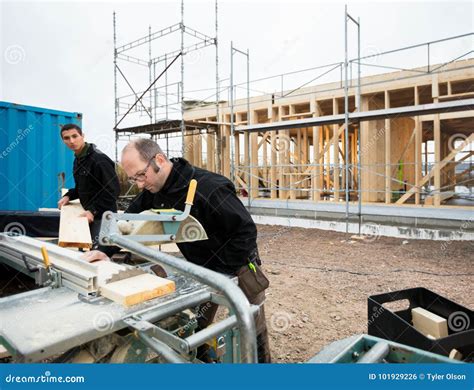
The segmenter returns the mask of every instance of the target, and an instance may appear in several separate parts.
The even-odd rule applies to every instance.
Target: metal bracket
[[[61,274],[51,269],[47,270],[46,268],[39,266],[32,266],[28,261],[28,256],[22,253],[21,258],[28,272],[34,273],[35,284],[39,286],[43,286],[45,287],[49,286],[53,288],[61,287]],[[37,263],[35,259],[31,260],[35,263]]]

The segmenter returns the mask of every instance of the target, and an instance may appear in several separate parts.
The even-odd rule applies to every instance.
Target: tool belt
[[[250,255],[248,259],[248,264],[240,268],[237,272],[238,282],[239,286],[246,296],[251,301],[255,298],[261,293],[269,287],[269,281],[263,272],[260,267],[261,263],[258,252],[257,247]]]

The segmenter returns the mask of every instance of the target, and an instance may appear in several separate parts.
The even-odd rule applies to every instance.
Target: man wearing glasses
[[[157,143],[149,139],[139,139],[129,143],[122,152],[122,166],[128,176],[130,181],[143,191],[134,198],[126,213],[138,213],[151,209],[171,209],[184,210],[188,187],[191,179],[196,179],[198,184],[191,213],[202,225],[208,236],[207,240],[181,243],[177,244],[184,257],[189,261],[217,272],[238,276],[240,286],[250,303],[261,305],[260,313],[256,320],[258,361],[264,363],[271,362],[267,331],[263,306],[268,280],[261,270],[256,241],[257,229],[250,215],[237,196],[234,185],[225,177],[191,165],[185,160],[181,158],[168,159]],[[201,330],[211,324],[217,311],[217,305],[206,303],[207,308],[198,319],[198,326]],[[92,251],[84,256],[89,261],[105,259],[121,249],[116,247],[107,247],[104,252]],[[198,349],[198,358],[206,360],[206,348]]]
[[[59,209],[70,201],[79,198],[81,204],[85,211],[82,215],[88,219],[91,235],[93,242],[93,246],[97,248],[102,215],[106,211],[117,211],[116,201],[120,191],[119,181],[115,169],[115,164],[109,157],[96,148],[94,144],[85,142],[81,127],[74,124],[67,124],[61,127],[61,137],[66,146],[75,153],[75,157],[73,171],[75,187],[71,189],[59,200],[58,205]]]

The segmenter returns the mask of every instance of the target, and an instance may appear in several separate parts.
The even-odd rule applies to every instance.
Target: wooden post
[[[263,148],[262,153],[263,164],[262,171],[262,177],[264,185],[264,187],[268,187],[268,174],[267,169],[268,171],[267,150],[267,138],[270,134],[266,131],[263,135],[262,142],[263,140],[261,147]]]
[[[215,172],[216,171],[215,162],[215,133],[208,133],[207,136],[207,152],[208,170]]]
[[[250,185],[251,189],[251,194],[254,199],[258,197],[259,191],[258,159],[258,133],[254,132],[250,134],[251,149],[250,162],[252,167],[250,171],[251,171]],[[249,123],[251,124],[256,123],[256,115],[255,111],[251,110],[250,115],[250,119]]]
[[[342,162],[348,161],[347,158],[347,154],[345,148],[345,131],[343,131],[341,135],[341,148],[337,148],[339,152],[343,151],[342,152],[340,155],[340,161],[344,161]],[[346,175],[346,171],[345,166],[342,170],[342,180],[344,191],[349,191],[349,188],[346,189],[345,187],[346,179],[345,180]]]
[[[324,127],[323,126],[319,127],[318,126],[319,134],[319,154],[320,158],[319,163],[319,189],[322,191],[324,188],[324,156],[325,158],[324,149]],[[321,111],[319,111],[319,114],[321,114]]]
[[[285,144],[287,131],[283,130],[278,130],[277,141],[275,145],[278,149],[278,153],[279,173],[279,198],[285,200],[287,199],[288,193],[287,186],[287,179],[285,175],[287,171],[287,167],[282,166],[286,164],[286,159],[288,152],[281,146]],[[281,121],[281,117],[285,114],[284,107],[280,106],[278,116],[278,121]]]
[[[434,200],[434,206],[439,207],[440,205],[441,176],[440,173],[441,149],[441,137],[440,118],[440,114],[435,114],[434,117],[433,134],[434,132],[434,158],[435,162],[434,171],[434,193],[435,191]],[[439,102],[439,92],[438,75],[434,73],[432,80],[432,95],[434,104]]]
[[[222,120],[224,117],[221,112],[218,117],[217,115],[216,118],[217,125],[216,132],[215,141],[216,159],[215,157],[216,171],[217,173],[222,174],[222,162],[223,164],[222,157],[222,135],[224,127],[225,126],[218,124],[224,121]]]
[[[392,185],[391,158],[391,123],[390,119],[385,119],[385,203],[390,205],[392,192],[391,189]],[[386,89],[384,92],[385,100],[385,109],[390,108],[390,97],[389,93]],[[397,183],[396,189],[402,187],[401,183]]]
[[[302,172],[302,168],[301,164],[303,163],[302,158],[302,133],[303,129],[298,127],[297,132],[297,136],[296,151],[294,159],[295,159],[294,163],[295,167],[294,173],[297,173],[296,177],[299,181],[300,178],[299,173]],[[300,191],[296,191],[296,196],[300,197]],[[298,180],[294,180],[295,186],[297,181]]]
[[[313,163],[315,166],[312,172],[311,186],[312,192],[311,199],[316,202],[320,201],[320,177],[321,173],[320,160],[320,128],[321,127],[317,126],[312,127],[313,151]],[[319,106],[316,100],[314,95],[312,94],[310,104],[310,111],[313,112],[313,117],[316,117],[320,115]]]
[[[244,174],[244,180],[247,186],[248,188],[249,186],[250,180],[248,172],[249,172],[249,163],[250,165],[249,151],[250,133],[248,132],[244,132],[244,165],[245,167],[243,168]],[[249,124],[249,118],[247,118],[247,124]]]
[[[340,181],[339,177],[340,173],[339,162],[339,136],[338,134],[339,126],[340,125],[336,124],[332,126],[333,132],[333,137],[332,141],[333,145],[333,162],[334,166],[333,173],[334,200],[335,201],[339,201]],[[333,115],[338,115],[338,109],[337,98],[333,98]]]
[[[272,130],[271,135],[271,166],[270,171],[271,193],[271,199],[277,199],[277,169],[276,165],[278,164],[277,157],[276,145],[277,139],[277,132]],[[279,111],[278,107],[274,108],[269,107],[269,110],[271,110],[271,115],[270,117],[272,122],[278,121],[278,111]]]
[[[440,118],[440,114],[434,114],[434,124],[433,128],[434,136],[434,159],[435,163],[434,170],[434,206],[440,206],[440,200],[441,178],[440,172],[441,150],[441,139]]]
[[[415,204],[420,204],[420,190],[419,186],[422,175],[422,130],[420,120],[418,115],[415,119],[415,186],[416,190],[415,195]],[[418,87],[416,86],[414,87],[415,97],[415,105],[419,105],[419,96]]]
[[[231,130],[229,125],[223,125],[223,140],[222,144],[223,148],[223,175],[229,178],[230,176],[230,165],[231,151],[231,147],[230,143],[231,141]],[[230,123],[230,115],[224,116],[226,123]]]
[[[198,167],[202,167],[202,137],[200,133],[195,136],[196,147],[196,151],[195,151],[194,156],[195,162],[194,160],[194,165]]]
[[[234,167],[236,179],[236,183],[234,184],[237,184],[237,176],[240,177],[242,176],[241,162],[240,157],[241,150],[240,145],[240,136],[237,131],[236,133],[235,131],[234,138]],[[242,113],[236,113],[235,115],[236,121],[239,125],[242,121]]]
[[[289,173],[290,191],[290,199],[296,199],[295,180],[297,173],[293,172],[291,172]]]
[[[326,189],[329,193],[330,187],[330,170],[331,166],[330,157],[330,147],[326,148],[325,158],[326,180]],[[329,126],[325,126],[325,145],[329,145],[330,141],[330,137],[329,132],[330,131]]]

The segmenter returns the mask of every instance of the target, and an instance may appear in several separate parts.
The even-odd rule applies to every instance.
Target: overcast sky
[[[0,99],[11,102],[83,113],[83,127],[89,141],[95,142],[113,158],[114,91],[113,66],[113,33],[112,16],[114,9],[117,14],[117,40],[118,46],[148,34],[148,25],[155,31],[180,22],[180,1],[125,2],[45,2],[1,1],[1,74]],[[240,49],[250,51],[250,71],[252,79],[342,61],[344,57],[344,2],[294,1],[219,1],[219,70],[221,79],[229,78],[230,40]],[[363,2],[347,1],[350,14],[361,19],[362,55],[376,54],[388,50],[467,33],[474,31],[473,1],[426,2],[418,1],[396,2]],[[213,93],[208,91],[197,93],[186,92],[197,89],[215,87],[215,48],[211,46],[191,55],[185,60],[185,96],[189,98],[202,98]],[[185,25],[213,37],[215,33],[214,1],[189,1],[185,2]],[[447,61],[474,48],[471,38],[432,47],[431,63]],[[405,67],[426,65],[426,50],[419,49],[377,60],[379,64]],[[122,68],[136,90],[140,91],[147,87],[148,73],[146,68],[122,64]],[[179,34],[153,42],[152,52],[154,57],[179,48]],[[244,57],[236,56],[236,82],[242,82],[246,78]],[[298,78],[288,78],[286,89],[313,78],[318,73],[310,72]],[[259,85],[255,89],[272,92],[280,88],[279,78]],[[350,58],[356,55],[356,29],[351,27]],[[129,54],[148,60],[148,46]],[[170,72],[169,83],[178,79],[179,63]],[[131,92],[125,84],[121,83],[121,94]],[[185,46],[195,43],[191,37],[186,37]],[[227,99],[227,92],[223,91],[221,98]]]

